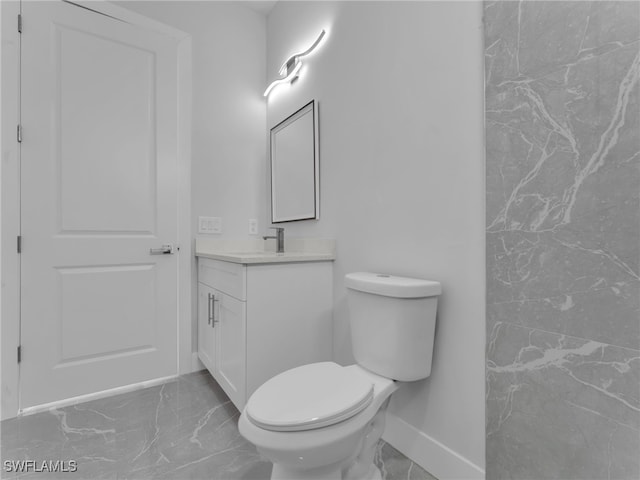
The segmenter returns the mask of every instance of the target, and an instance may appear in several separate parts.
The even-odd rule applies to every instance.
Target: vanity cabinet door
[[[202,362],[209,371],[213,371],[215,362],[215,341],[213,320],[213,311],[214,303],[213,298],[215,291],[208,286],[198,282],[198,356]]]
[[[245,394],[246,390],[246,303],[216,290],[214,306],[214,325],[216,352],[214,368],[212,374],[237,408],[240,410],[244,407],[246,400]]]

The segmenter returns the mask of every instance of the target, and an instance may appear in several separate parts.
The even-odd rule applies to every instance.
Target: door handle
[[[162,255],[173,254],[174,252],[174,248],[172,244],[165,244],[158,248],[151,248],[150,251],[150,255]]]

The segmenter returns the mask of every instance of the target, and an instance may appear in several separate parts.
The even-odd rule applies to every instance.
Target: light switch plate
[[[198,233],[209,233],[208,228],[208,226],[207,217],[198,216]]]
[[[217,234],[222,233],[222,221],[221,217],[210,217],[198,216],[198,233],[205,234]]]
[[[217,234],[222,233],[222,221],[221,217],[210,217],[211,233]]]

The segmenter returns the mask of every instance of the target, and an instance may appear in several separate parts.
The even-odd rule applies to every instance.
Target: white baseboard
[[[205,365],[201,362],[198,356],[198,352],[192,352],[191,369],[192,373],[206,369]]]
[[[485,480],[485,474],[484,470],[436,440],[391,413],[387,412],[385,433],[382,438],[403,454],[440,480]]]

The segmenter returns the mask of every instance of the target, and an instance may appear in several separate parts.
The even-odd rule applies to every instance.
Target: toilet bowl
[[[375,446],[384,431],[384,408],[390,396],[399,386],[398,382],[374,374],[357,365],[344,367],[332,362],[323,362],[298,367],[276,376],[257,390],[247,403],[239,421],[239,432],[257,448],[260,453],[275,464],[272,479],[341,478],[368,478],[364,476],[354,476],[359,464],[372,465]],[[346,477],[341,474],[347,465],[352,468],[351,477]],[[358,463],[356,456],[362,457]]]
[[[345,276],[350,304],[350,320],[356,365],[341,366],[333,362],[323,362],[304,365],[281,373],[266,382],[251,395],[238,422],[240,434],[254,444],[261,455],[273,462],[272,480],[343,480],[348,479],[369,480],[380,478],[380,473],[373,463],[376,445],[383,433],[386,409],[391,395],[406,381],[415,381],[430,375],[437,297],[440,293],[440,284],[436,282],[368,273],[356,273]]]

